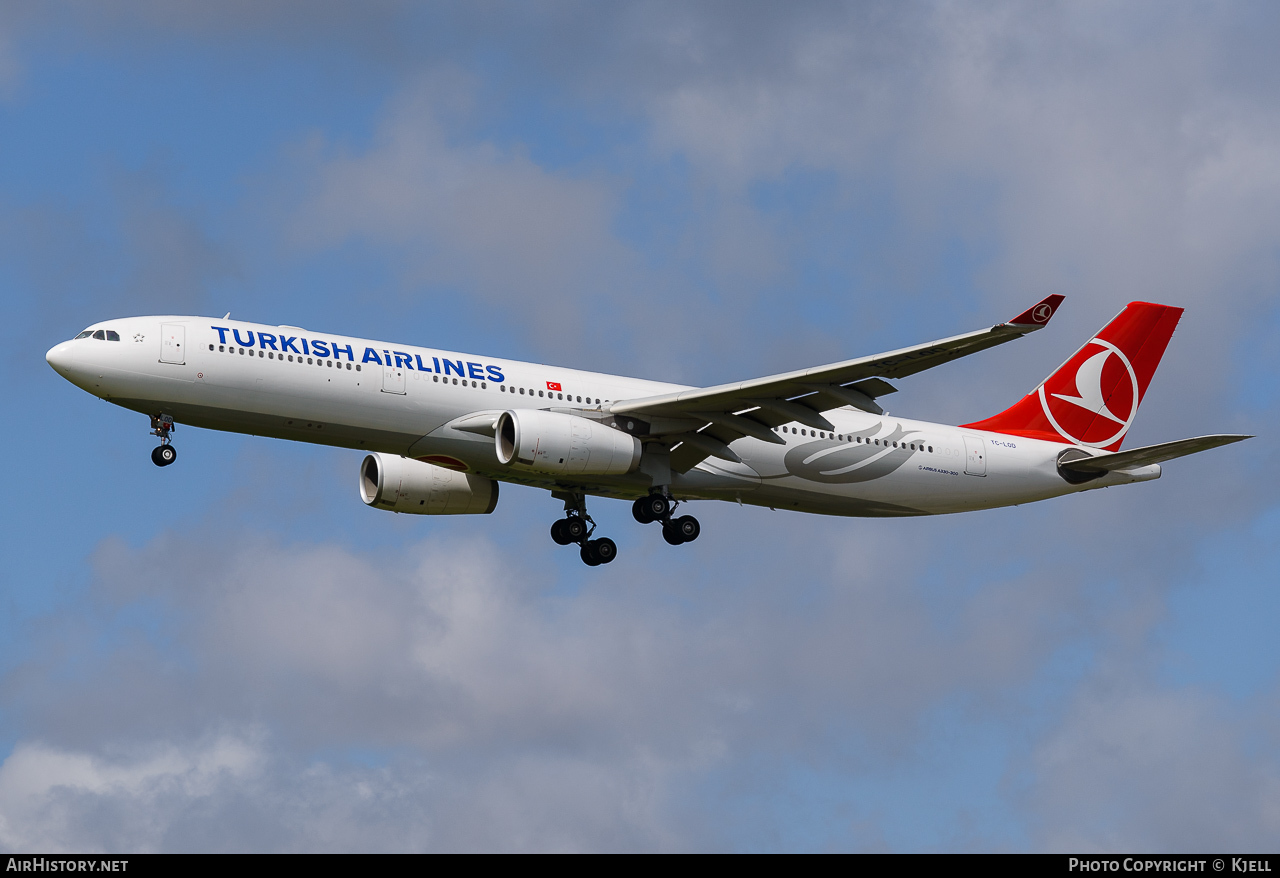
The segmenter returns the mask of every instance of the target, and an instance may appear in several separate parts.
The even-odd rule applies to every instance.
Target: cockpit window
[[[98,330],[93,333],[92,338],[99,340],[105,340],[105,332],[102,330]]]
[[[88,337],[93,333],[89,330],[85,330],[78,334],[74,339],[80,339]]]
[[[106,330],[106,340],[113,341],[120,341],[120,336],[116,331],[110,330]]]

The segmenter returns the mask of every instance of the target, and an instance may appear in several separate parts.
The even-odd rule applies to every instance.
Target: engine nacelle
[[[372,453],[365,457],[360,470],[360,489],[362,500],[369,506],[401,513],[432,515],[473,514],[489,514],[496,506],[499,494],[498,483],[485,477],[456,471],[425,462],[390,454]]]
[[[497,457],[502,464],[533,472],[557,475],[620,475],[632,472],[640,465],[641,443],[634,437],[586,418],[560,413],[526,409],[504,411],[497,420],[495,435]]]

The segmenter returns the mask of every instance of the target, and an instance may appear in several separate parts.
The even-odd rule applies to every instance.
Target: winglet
[[[1047,297],[1008,322],[1010,325],[1025,326],[1037,328],[1047,324],[1065,297],[1061,295],[1055,294]]]

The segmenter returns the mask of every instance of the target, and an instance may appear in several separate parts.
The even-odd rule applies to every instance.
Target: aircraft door
[[[963,438],[966,451],[966,457],[965,470],[966,474],[978,476],[985,476],[987,472],[987,463],[986,459],[987,451],[985,438],[966,435]]]
[[[185,326],[180,324],[162,324],[162,348],[160,362],[174,364],[185,364]]]
[[[383,378],[382,391],[387,393],[406,394],[406,372],[402,365],[393,365],[389,362],[383,366]]]

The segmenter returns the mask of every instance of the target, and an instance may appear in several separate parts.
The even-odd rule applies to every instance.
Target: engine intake
[[[370,506],[400,513],[431,515],[474,514],[489,514],[496,506],[499,495],[498,483],[485,477],[456,471],[425,462],[389,454],[373,453],[365,457],[360,470],[360,491],[363,502]]]
[[[562,413],[525,409],[502,412],[496,424],[495,437],[497,457],[502,464],[533,472],[557,475],[621,475],[635,471],[639,465],[642,447],[638,439],[595,421]]]

